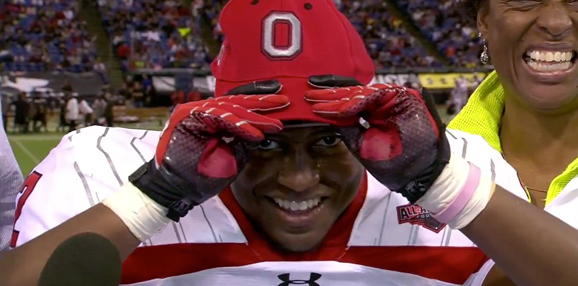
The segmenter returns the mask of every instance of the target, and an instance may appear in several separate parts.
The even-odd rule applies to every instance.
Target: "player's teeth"
[[[285,209],[293,211],[304,210],[310,209],[315,207],[320,203],[321,199],[319,198],[312,199],[304,201],[291,201],[275,198],[274,200],[277,205],[282,208]]]
[[[571,61],[571,60],[573,56],[573,52],[572,51],[560,52],[542,51],[538,51],[534,50],[536,51],[528,51],[526,54],[529,58],[535,61],[544,62],[562,62]]]

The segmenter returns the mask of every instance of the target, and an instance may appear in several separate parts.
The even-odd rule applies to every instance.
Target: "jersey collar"
[[[271,261],[290,261],[313,260],[334,260],[339,258],[345,253],[354,225],[356,219],[366,199],[368,184],[368,177],[366,172],[357,193],[357,194],[344,212],[333,225],[325,237],[320,247],[316,250],[305,253],[286,253],[278,250],[270,243],[269,239],[252,224],[234,197],[230,188],[226,189],[219,194],[220,199],[236,220],[249,245],[261,258]]]

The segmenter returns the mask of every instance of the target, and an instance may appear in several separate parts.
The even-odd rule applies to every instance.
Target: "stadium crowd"
[[[468,20],[466,16],[460,8],[459,0],[399,0],[399,6],[409,13],[410,13],[414,21],[428,39],[437,45],[438,49],[447,57],[452,65],[462,66],[473,68],[480,65],[479,56],[483,46],[475,28]]]
[[[204,68],[209,66],[210,59],[207,55],[206,48],[200,41],[199,31],[193,21],[191,10],[181,3],[173,0],[165,1],[148,0],[138,1],[110,0],[112,1],[100,0],[98,4],[102,16],[102,20],[110,37],[113,48],[117,56],[122,62],[122,68],[126,70],[134,68],[150,68],[157,69],[173,67],[177,68],[186,67]]]
[[[121,59],[124,71],[133,68],[149,68],[156,69],[174,67],[184,67],[207,68],[211,61],[208,49],[200,40],[203,21],[211,24],[213,36],[217,43],[222,43],[223,37],[218,21],[219,12],[229,0],[195,0],[189,8],[177,1],[163,1],[149,0],[135,1],[113,0],[109,1],[101,0],[98,3],[108,33],[117,56]],[[407,31],[401,18],[393,14],[385,2],[373,0],[365,1],[343,0],[336,2],[342,12],[349,18],[363,38],[377,68],[440,67],[444,65],[425,50],[419,41]],[[399,3],[410,15],[425,36],[436,44],[452,65],[475,67],[480,52],[479,40],[474,30],[457,10],[457,0],[444,0],[438,9],[438,2],[431,0],[405,0]]]
[[[0,61],[6,71],[45,71],[49,70],[73,72],[83,72],[92,70],[96,58],[96,54],[93,40],[86,30],[86,23],[77,17],[78,10],[77,1],[71,0],[5,0],[0,2],[0,21],[2,29],[0,36]]]
[[[214,40],[220,44],[223,38],[218,21],[219,13],[228,0],[194,0],[190,7],[176,0],[165,1],[151,0],[130,1],[120,0],[98,0],[97,3],[115,55],[120,59],[123,71],[138,68],[156,69],[177,67],[207,68],[212,60],[207,47],[201,40],[202,23],[211,23]],[[86,33],[86,23],[77,18],[78,2],[71,0],[25,0],[9,1],[0,1],[0,20],[4,30],[0,38],[0,60],[8,71],[34,71],[57,70],[77,72],[93,70],[97,62],[93,38]],[[420,42],[407,31],[402,19],[393,13],[385,2],[373,0],[362,1],[348,0],[335,1],[340,9],[351,21],[363,38],[377,68],[438,67],[444,66],[422,46]],[[478,59],[482,45],[474,27],[468,23],[464,15],[458,9],[457,0],[401,0],[398,6],[406,11],[424,36],[436,45],[452,66],[463,66],[472,68],[479,64]]]

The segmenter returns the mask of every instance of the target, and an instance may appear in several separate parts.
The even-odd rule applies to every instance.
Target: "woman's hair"
[[[474,22],[472,23],[476,23],[477,19],[477,15],[480,9],[485,5],[487,5],[487,0],[461,0],[461,5],[469,19],[470,20]]]

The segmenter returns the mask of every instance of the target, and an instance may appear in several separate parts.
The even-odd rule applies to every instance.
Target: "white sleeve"
[[[29,241],[98,203],[100,199],[89,189],[98,189],[101,194],[114,192],[113,187],[102,179],[82,172],[82,162],[77,161],[82,150],[76,150],[71,140],[72,136],[65,136],[59,144],[33,171],[27,178],[21,191],[17,197],[16,221],[11,243],[11,247],[19,246]]]
[[[92,109],[85,100],[82,100],[79,105],[79,107],[80,113],[85,114],[89,114],[93,113],[93,111]]]
[[[87,114],[92,114],[93,112],[93,110],[90,106],[85,100],[84,102],[85,110]]]

